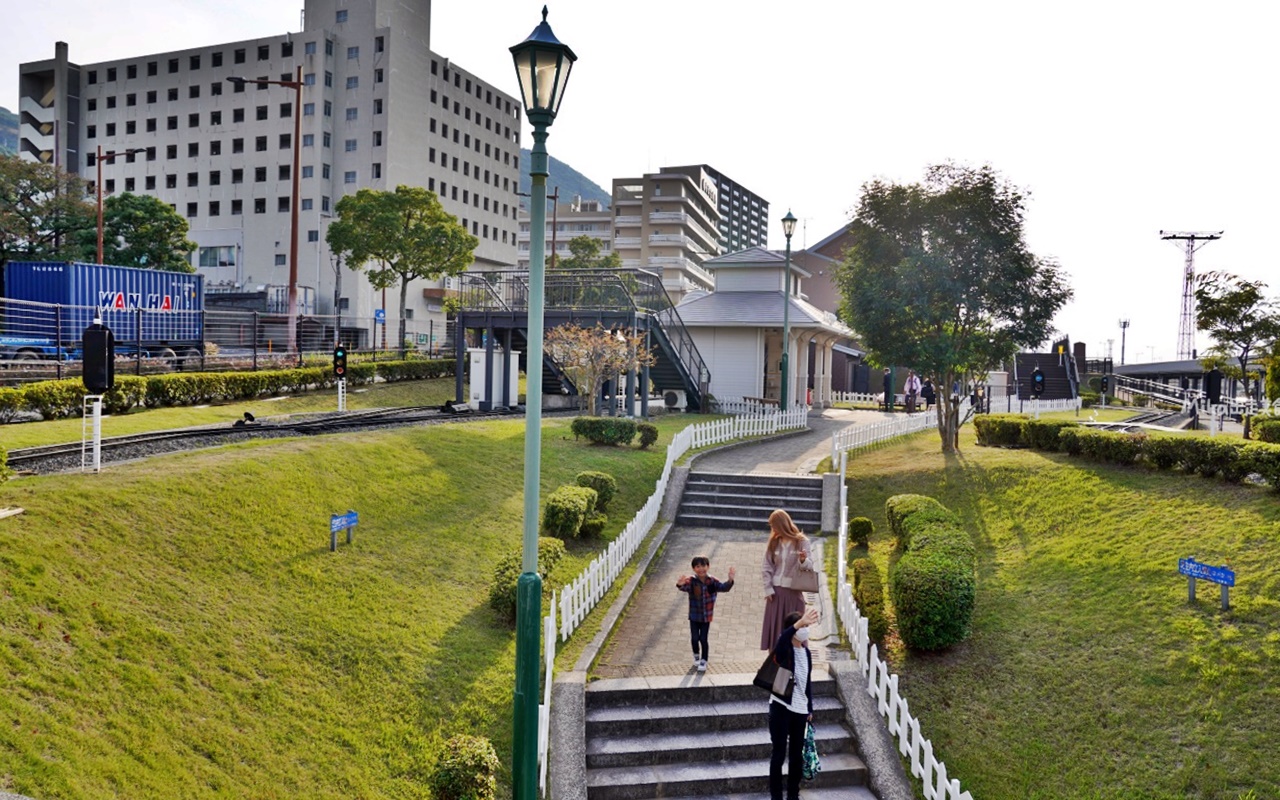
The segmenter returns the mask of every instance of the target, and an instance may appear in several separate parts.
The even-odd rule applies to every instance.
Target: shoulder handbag
[[[791,589],[803,592],[817,592],[819,589],[819,572],[815,571],[802,570],[798,569],[791,581]]]
[[[753,685],[789,700],[789,695],[788,691],[793,681],[792,671],[779,665],[772,652],[766,658],[753,680]]]

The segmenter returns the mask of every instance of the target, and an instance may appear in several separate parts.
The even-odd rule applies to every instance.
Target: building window
[[[117,70],[114,66],[107,69],[106,74],[106,80],[109,82],[113,82],[117,80]]]
[[[221,67],[223,63],[223,53],[219,51],[211,54],[211,67]]]
[[[279,114],[281,118],[292,118],[292,103],[281,103],[279,107]]]
[[[151,90],[146,93],[146,102],[149,104],[153,104],[157,102],[157,90]]]
[[[373,146],[378,147],[382,146],[382,131],[373,131]]]
[[[374,83],[382,83],[384,80],[384,76],[383,69],[379,68],[374,70]]]
[[[322,164],[322,179],[327,180],[331,177],[331,165],[327,164]]]
[[[266,198],[254,198],[254,214],[262,214],[266,213]]]
[[[136,121],[128,120],[126,123],[126,135],[132,135],[136,133]]]
[[[302,139],[303,147],[314,147],[314,134],[304,134]]]
[[[190,142],[188,145],[188,157],[191,158],[198,157],[199,153],[199,142]]]
[[[345,117],[347,121],[354,121],[358,119],[358,108],[347,108],[345,111]]]
[[[278,165],[278,180],[282,181],[286,181],[290,180],[291,172],[291,165],[287,164]]]
[[[356,171],[345,171],[344,174],[344,184],[352,184],[356,183],[357,177]]]
[[[288,58],[293,56],[293,42],[289,41],[281,42],[281,58]]]
[[[199,54],[189,56],[189,70],[196,70],[200,69],[201,62],[201,58]]]
[[[290,198],[286,196],[278,197],[277,210],[279,212],[288,212],[290,209]]]
[[[313,209],[313,200],[310,198],[302,198],[300,208],[304,211],[309,211]]]
[[[244,153],[244,138],[233,138],[232,143],[232,154]]]
[[[255,151],[259,152],[263,152],[267,150],[267,136],[259,136],[255,138]]]
[[[238,81],[233,84],[233,93],[241,93],[245,92],[246,83],[242,81]]]
[[[170,58],[168,61],[168,72],[171,74],[177,73],[179,69],[179,58]]]
[[[222,111],[210,111],[210,126],[220,126],[222,123]]]
[[[136,94],[132,93],[126,94],[126,106],[132,107],[137,105]]]
[[[97,103],[96,98],[90,98],[87,102],[87,110],[91,112],[96,111]]]
[[[199,127],[199,113],[190,113],[188,116],[188,124],[189,128]]]
[[[269,45],[259,45],[257,52],[257,60],[262,61],[266,61],[270,59]]]
[[[344,9],[336,11],[335,20],[335,24],[341,24],[347,22],[348,16],[348,11]]]
[[[171,102],[177,101],[179,98],[178,94],[178,90],[175,86],[167,90],[167,100]]]
[[[303,82],[305,86],[313,86],[315,83],[315,73],[306,73],[303,78]]]
[[[316,42],[312,41],[304,43],[304,53],[307,55],[314,55],[316,52]]]
[[[321,209],[322,212],[329,212],[331,205],[329,196],[322,196]]]
[[[323,115],[326,117],[332,117],[332,102],[327,100],[323,104]]]
[[[242,215],[243,201],[239,199],[233,199],[231,202],[231,215]]]
[[[177,144],[171,144],[166,146],[166,157],[169,161],[177,158]]]
[[[359,46],[352,46],[347,48],[347,58],[350,60],[359,58]]]
[[[255,84],[258,91],[264,91],[268,89],[269,85],[263,82],[270,80],[269,76],[263,75],[265,76],[258,76],[255,80]]]
[[[264,105],[256,107],[255,113],[256,115],[256,120],[261,121],[268,120],[268,107]]]
[[[151,191],[155,190],[156,186],[156,178],[154,175],[146,176],[144,183],[145,190]]]
[[[283,266],[287,263],[285,254],[281,253],[282,254],[276,254],[274,258],[274,262],[276,266]]]
[[[187,187],[196,187],[199,185],[198,180],[198,173],[194,172],[189,172],[187,176]]]
[[[286,133],[279,135],[279,149],[290,149],[292,145],[292,134]]]
[[[131,177],[125,179],[125,192],[131,192],[135,191],[135,179]]]
[[[319,242],[319,234],[318,230],[308,230],[307,235],[307,241],[310,243]]]
[[[344,143],[344,148],[345,152],[353,152],[357,150],[357,139],[346,139]]]
[[[210,201],[208,205],[208,216],[220,216],[220,205],[219,201]]]
[[[381,163],[373,163],[371,169],[371,179],[381,179]]]
[[[255,182],[265,182],[267,177],[267,168],[264,166],[260,166],[254,168]]]
[[[379,115],[383,113],[383,100],[379,98],[374,100],[374,114]]]
[[[116,123],[107,123],[105,127],[106,127],[106,136],[110,138],[116,136]]]
[[[322,145],[325,149],[331,147],[331,134],[328,132],[322,132]]]
[[[346,88],[349,90],[357,89],[359,84],[359,80],[358,76],[349,76],[346,80]]]
[[[220,185],[220,171],[216,170],[211,170],[208,175],[208,179],[209,185],[214,186]]]
[[[198,213],[198,203],[194,202],[188,202],[187,204],[186,217],[196,217]]]
[[[238,184],[243,183],[244,177],[244,170],[241,168],[233,168],[231,172],[231,184]]]
[[[177,175],[173,173],[165,175],[166,189],[177,189]]]
[[[428,158],[430,163],[435,163],[436,159],[436,152],[435,148],[429,148],[429,154]]]
[[[332,56],[334,52],[334,45],[333,40],[326,39],[325,46],[325,52],[326,56]]]
[[[303,109],[303,116],[314,116],[314,103],[309,102],[304,104]]]
[[[97,83],[97,70],[90,70],[88,73],[88,84],[92,85]]]
[[[324,87],[332,87],[333,83],[333,75],[331,71],[325,71],[324,76]]]
[[[158,61],[148,61],[147,64],[147,76],[154,76],[158,75]]]
[[[305,165],[301,167],[301,179],[308,179],[314,177],[314,167],[311,165]]]

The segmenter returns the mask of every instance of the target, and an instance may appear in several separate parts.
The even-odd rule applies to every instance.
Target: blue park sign
[[[345,514],[341,515],[331,515],[331,533],[336,533],[347,528],[358,525],[358,514],[354,511],[349,511]]]
[[[385,324],[386,320],[386,313],[385,309],[376,309],[374,313],[375,324]]]
[[[1226,566],[1213,566],[1198,562],[1193,558],[1184,558],[1179,560],[1178,569],[1180,574],[1193,578],[1206,580],[1229,587],[1235,587],[1235,573]]]

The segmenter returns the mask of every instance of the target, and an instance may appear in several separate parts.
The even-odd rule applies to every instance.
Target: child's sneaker
[[[693,660],[693,668],[697,669],[701,668],[703,663],[699,656],[694,655]]]
[[[697,664],[697,672],[706,672],[708,664],[706,660],[699,660]]]

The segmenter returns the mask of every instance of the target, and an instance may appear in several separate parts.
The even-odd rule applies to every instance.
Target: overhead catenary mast
[[[1177,359],[1183,360],[1196,358],[1195,343],[1196,319],[1194,253],[1207,242],[1220,239],[1224,231],[1209,232],[1165,231],[1161,230],[1160,235],[1163,240],[1185,241],[1185,255],[1181,309],[1177,349]]]

